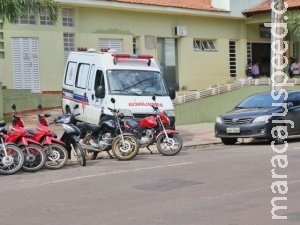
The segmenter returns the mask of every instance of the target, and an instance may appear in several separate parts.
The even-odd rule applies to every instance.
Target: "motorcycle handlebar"
[[[109,107],[107,108],[112,112],[116,113],[118,111],[115,109],[113,109]]]
[[[158,107],[156,106],[151,105],[154,110],[157,111],[158,111]]]

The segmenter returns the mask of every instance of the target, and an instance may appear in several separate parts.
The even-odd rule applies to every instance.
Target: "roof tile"
[[[110,0],[113,1],[124,3],[139,4],[148,5],[161,6],[177,8],[189,9],[196,10],[210,11],[225,12],[229,12],[225,10],[212,7],[211,2],[211,0]]]
[[[244,11],[243,13],[249,16],[253,15],[254,14],[262,13],[267,12],[271,10],[271,3],[274,1],[270,0],[266,0],[266,1],[256,6]],[[300,8],[300,0],[287,0],[283,1],[288,3],[288,10],[290,8],[296,9]]]

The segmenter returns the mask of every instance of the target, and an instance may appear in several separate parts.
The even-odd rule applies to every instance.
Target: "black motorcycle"
[[[79,115],[80,115],[80,113],[76,114],[75,115],[73,110],[73,113],[71,113],[63,114],[56,118],[53,123],[57,124],[61,124],[64,129],[64,132],[60,139],[60,140],[66,144],[66,149],[68,152],[68,158],[71,159],[71,152],[73,149],[73,153],[82,167],[86,165],[86,158],[82,147],[80,142],[79,141],[80,134],[80,130],[76,125],[76,121],[75,117]],[[74,110],[78,108],[79,107],[77,104],[74,106]]]
[[[123,133],[121,128],[124,116],[122,113],[119,114],[118,110],[114,109],[108,108],[113,114],[111,118],[102,122],[100,125],[98,125],[87,123],[83,123],[80,128],[82,136],[79,138],[82,138],[82,146],[84,150],[87,159],[94,160],[100,152],[105,151],[111,158],[115,157],[119,160],[129,160],[135,157],[138,153],[139,149],[139,145],[138,141],[133,134],[129,133]],[[116,99],[111,98],[111,102],[114,104]],[[113,156],[109,153],[111,149],[113,153]]]

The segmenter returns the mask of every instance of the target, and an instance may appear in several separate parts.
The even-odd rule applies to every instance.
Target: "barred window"
[[[48,11],[44,9],[42,9],[40,15],[40,24],[43,25],[54,25],[53,22],[54,21],[51,21]]]
[[[75,16],[74,9],[70,8],[63,8],[62,11],[62,20],[63,26],[74,27],[75,25],[74,20],[75,22]]]
[[[22,24],[34,24],[32,25],[36,24],[36,17],[34,13],[29,11],[29,10],[28,8],[26,14],[25,12],[23,16],[18,18],[17,23]]]
[[[194,40],[194,50],[201,51],[215,51],[217,50],[215,42],[217,41],[213,40]]]
[[[76,35],[69,33],[65,33],[63,34],[64,48],[64,57],[66,62],[68,57],[68,56],[70,52],[75,50],[75,40],[74,36]]]

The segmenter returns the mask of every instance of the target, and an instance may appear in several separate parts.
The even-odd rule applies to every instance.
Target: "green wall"
[[[51,109],[61,107],[61,94],[32,94],[30,90],[25,90],[5,89],[1,89],[0,96],[0,102],[3,107],[0,107],[0,119],[3,119],[4,114],[10,113],[14,111],[12,109],[11,107],[13,103],[16,104],[17,108],[17,112],[27,112],[38,109],[37,108],[38,104],[42,104],[43,108],[46,109]],[[1,91],[2,93],[2,98],[1,95]]]
[[[182,104],[176,105],[175,106],[176,125],[181,125],[201,123],[208,122],[215,122],[215,118],[219,115],[228,111],[231,109],[244,99],[252,94],[271,90],[270,86],[264,86],[249,86],[245,87],[225,93],[204,98]],[[286,87],[285,90],[299,90],[300,88],[298,85],[293,87]]]

